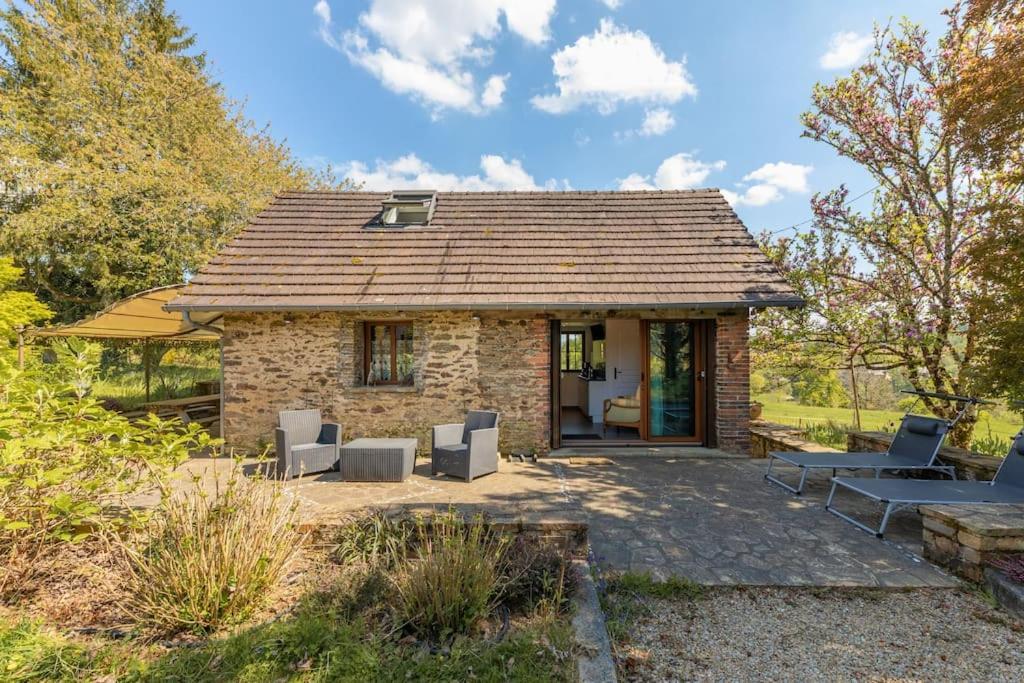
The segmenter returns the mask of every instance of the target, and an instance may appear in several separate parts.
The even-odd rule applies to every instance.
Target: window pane
[[[370,329],[370,341],[369,348],[370,358],[369,367],[370,371],[367,380],[369,384],[392,382],[391,355],[391,334],[393,327],[386,325],[372,325]]]
[[[561,333],[560,365],[560,369],[567,372],[572,371],[578,371],[582,368],[583,356],[583,343],[584,337],[583,333],[577,332]]]
[[[414,362],[413,339],[412,327],[409,325],[399,325],[396,332],[397,336],[396,359],[397,366],[395,375],[399,383],[405,385],[412,385],[414,382]]]

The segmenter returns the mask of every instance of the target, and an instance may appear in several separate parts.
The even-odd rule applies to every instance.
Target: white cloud
[[[547,180],[542,188],[524,168],[518,159],[507,160],[499,155],[482,155],[479,161],[482,173],[462,176],[437,170],[414,154],[409,154],[390,161],[377,160],[372,168],[360,161],[350,161],[339,166],[340,173],[363,185],[363,189],[374,191],[385,191],[395,189],[426,188],[444,191],[471,191],[569,189],[568,181]]]
[[[500,106],[503,100],[503,96],[506,89],[506,82],[510,74],[494,75],[489,78],[484,88],[481,98],[481,105],[488,109]]]
[[[761,206],[778,201],[783,200],[783,195],[777,187],[767,184],[757,184],[747,188],[741,193],[734,192],[726,189],[721,190],[727,201],[733,206],[745,205],[754,206]]]
[[[657,108],[646,111],[644,120],[638,132],[639,135],[647,137],[652,136],[659,136],[665,134],[674,127],[676,122],[671,112],[664,108]]]
[[[615,10],[622,6],[623,0],[601,0],[602,3],[611,10]]]
[[[643,176],[637,173],[633,173],[624,178],[619,180],[619,189],[628,191],[633,190],[656,190],[658,188],[651,184],[648,176]]]
[[[614,136],[617,141],[622,142],[629,140],[635,136],[648,137],[664,135],[675,126],[676,122],[674,116],[668,109],[663,108],[647,109],[640,128],[614,132]]]
[[[690,189],[701,186],[712,172],[722,170],[727,166],[725,161],[703,162],[686,153],[679,153],[665,159],[659,166],[653,177],[633,173],[626,177],[618,180],[620,190],[655,190]]]
[[[854,32],[840,32],[833,35],[830,39],[827,52],[820,57],[819,64],[823,69],[845,69],[853,66],[862,60],[874,43],[873,36],[862,36]]]
[[[319,0],[313,8],[318,20],[318,32],[324,43],[340,52],[373,75],[388,89],[412,97],[437,113],[450,108],[479,114],[500,105],[509,74],[492,75],[484,79],[481,89],[471,67],[487,64],[493,53],[492,43],[502,31],[501,16],[509,31],[531,44],[541,44],[549,38],[549,26],[557,0],[373,0],[368,10],[359,16],[359,27],[347,30],[339,40],[327,0]]]
[[[533,97],[531,101],[536,108],[554,114],[566,113],[584,105],[594,105],[603,113],[610,113],[622,102],[661,103],[674,103],[686,96],[696,96],[697,89],[685,67],[685,59],[676,62],[670,61],[645,33],[619,27],[611,19],[602,19],[598,30],[555,52],[552,57],[557,93]]]
[[[776,163],[767,163],[743,177],[744,181],[760,181],[787,191],[803,193],[809,191],[808,184],[808,175],[813,170],[813,166],[794,164],[780,161]]]
[[[783,200],[785,192],[804,193],[809,192],[808,176],[813,170],[812,166],[795,164],[780,161],[775,163],[767,163],[742,178],[744,182],[757,181],[754,185],[746,186],[740,183],[741,192],[722,190],[727,200],[734,206],[744,205],[753,206],[761,206]]]

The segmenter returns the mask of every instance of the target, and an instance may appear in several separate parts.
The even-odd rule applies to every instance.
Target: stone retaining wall
[[[792,427],[763,421],[756,421],[751,423],[750,431],[751,451],[751,458],[766,458],[769,452],[841,452],[836,449],[830,448],[804,438],[800,430]]]
[[[991,559],[1000,555],[1024,552],[1024,505],[932,505],[919,508],[923,518],[923,554],[928,560],[945,567],[957,574],[975,582],[983,582],[985,569]]]
[[[994,456],[990,456],[951,446],[945,446],[940,451],[940,458],[951,465],[955,466],[958,478],[967,480],[988,481],[992,479],[1003,459]],[[890,433],[870,431],[848,433],[848,451],[853,452],[883,452],[888,449],[894,435]]]

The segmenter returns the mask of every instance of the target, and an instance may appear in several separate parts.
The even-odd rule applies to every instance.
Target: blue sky
[[[800,138],[799,114],[808,107],[812,85],[844,74],[864,56],[873,23],[904,15],[926,26],[934,36],[942,32],[942,2],[915,0],[693,2],[645,0],[254,0],[245,1],[169,0],[168,4],[198,36],[216,76],[233,98],[244,100],[247,115],[287,142],[298,157],[317,164],[327,161],[375,189],[428,185],[439,189],[536,188],[580,189],[722,187],[751,231],[780,228],[808,219],[810,194],[846,183],[854,196],[874,185],[864,173],[822,144]]]

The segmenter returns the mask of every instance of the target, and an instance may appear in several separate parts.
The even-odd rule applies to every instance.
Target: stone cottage
[[[431,425],[460,421],[468,408],[500,410],[502,450],[541,452],[563,445],[697,444],[742,452],[748,450],[749,388],[748,316],[752,308],[801,305],[800,299],[763,255],[719,190],[651,192],[293,192],[280,195],[202,269],[167,309],[216,316],[222,328],[223,434],[230,445],[251,449],[271,441],[278,410],[315,407],[343,426],[346,437],[414,434],[427,449]]]

